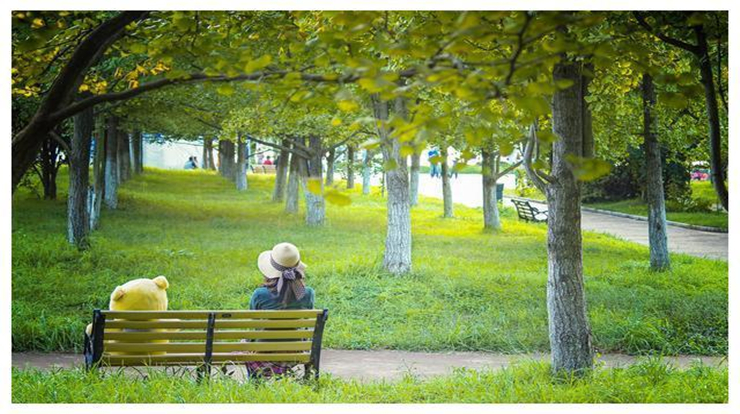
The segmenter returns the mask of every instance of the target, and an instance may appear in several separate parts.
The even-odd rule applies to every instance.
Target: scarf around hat
[[[283,297],[283,302],[287,304],[288,298],[288,292],[292,293],[296,300],[302,299],[305,294],[305,287],[302,281],[304,276],[297,268],[297,266],[291,267],[286,267],[279,264],[270,256],[270,262],[273,268],[281,272],[281,274],[277,282],[276,288],[279,295]]]

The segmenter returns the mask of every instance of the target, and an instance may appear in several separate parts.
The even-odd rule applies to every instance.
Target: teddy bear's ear
[[[125,294],[126,293],[125,289],[121,286],[117,286],[116,288],[111,295],[111,300],[116,301],[120,300]]]
[[[164,290],[166,290],[169,286],[169,285],[168,281],[165,276],[160,275],[153,279],[153,282],[160,288]]]

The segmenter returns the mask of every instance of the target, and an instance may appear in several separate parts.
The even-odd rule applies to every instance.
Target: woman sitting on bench
[[[299,250],[291,243],[281,243],[274,246],[272,250],[262,252],[258,258],[258,267],[264,278],[264,283],[252,293],[250,304],[250,310],[256,310],[314,309],[314,290],[304,284],[306,265],[301,261]],[[261,361],[251,361],[246,364],[250,376],[268,377],[288,373],[294,365]]]

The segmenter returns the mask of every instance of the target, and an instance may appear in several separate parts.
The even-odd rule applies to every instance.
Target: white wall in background
[[[196,142],[188,141],[180,141],[160,143],[150,143],[145,140],[144,145],[143,162],[145,167],[152,167],[164,169],[183,169],[184,165],[190,156],[195,156],[198,160],[198,167],[201,167],[202,159],[203,145]],[[214,157],[217,155],[214,151]]]

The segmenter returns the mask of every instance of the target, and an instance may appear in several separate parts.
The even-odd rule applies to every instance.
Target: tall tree
[[[711,59],[707,39],[706,16],[701,12],[695,13],[681,12],[681,20],[680,24],[689,26],[694,36],[695,44],[668,35],[655,29],[648,23],[644,14],[636,11],[634,14],[638,22],[645,30],[664,42],[689,52],[694,58],[700,70],[701,80],[705,95],[705,104],[709,129],[710,157],[712,183],[720,201],[725,210],[729,211],[728,196],[725,169],[722,159],[722,145],[720,123],[720,118]],[[717,30],[722,30],[718,26]]]
[[[79,249],[83,250],[89,248],[90,219],[88,207],[89,197],[89,175],[90,149],[94,124],[93,110],[90,108],[75,115],[74,120],[74,129],[69,160],[69,193],[67,206],[68,214],[67,224],[68,228],[68,241]]]
[[[110,116],[107,121],[105,144],[105,166],[104,171],[105,175],[104,194],[104,202],[106,206],[111,209],[116,209],[118,205],[118,192],[119,180],[118,173],[119,169],[118,164],[118,145],[119,131],[118,127],[119,121],[115,116]]]
[[[288,149],[290,146],[290,140],[286,138],[281,141],[281,145],[285,148],[280,149],[279,156],[276,163],[276,169],[275,184],[273,189],[272,202],[282,202],[285,197],[286,185],[288,172],[290,153]]]
[[[525,153],[525,168],[530,179],[546,195],[548,204],[548,225],[547,240],[548,262],[547,303],[550,345],[552,356],[552,367],[554,371],[581,372],[593,366],[593,352],[591,342],[591,332],[587,314],[583,277],[581,221],[581,184],[574,174],[574,164],[584,156],[584,140],[592,139],[591,131],[586,131],[584,119],[589,117],[585,113],[589,110],[584,99],[588,84],[588,78],[584,76],[581,63],[563,60],[554,66],[553,78],[556,83],[571,85],[566,88],[557,90],[554,94],[552,104],[552,117],[553,133],[559,138],[552,145],[552,163],[550,175],[532,167],[532,153],[535,140],[535,129],[533,125]]]
[[[247,143],[243,136],[240,133],[237,139],[237,155],[236,176],[235,180],[236,184],[236,190],[241,191],[247,190],[248,186],[247,175]]]
[[[641,87],[643,104],[643,130],[646,172],[645,177],[647,182],[648,228],[651,268],[655,270],[664,270],[671,266],[668,251],[666,214],[660,150],[657,134],[657,121],[654,109],[656,99],[652,76],[647,74],[643,74]]]

